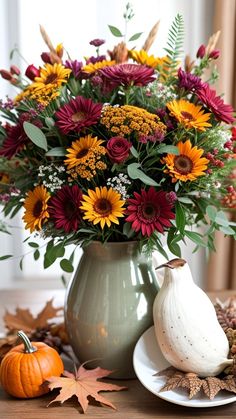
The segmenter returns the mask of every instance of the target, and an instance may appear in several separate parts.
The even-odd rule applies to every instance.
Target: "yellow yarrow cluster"
[[[129,135],[133,133],[140,135],[151,135],[157,131],[165,133],[166,131],[166,126],[162,123],[157,115],[150,113],[144,109],[129,105],[126,105],[118,107],[113,107],[109,105],[104,107],[102,115],[101,122],[110,132],[116,135],[120,135],[124,136]]]
[[[104,142],[103,141],[89,135],[73,142],[72,143],[71,148],[67,149],[68,153],[66,156],[65,165],[66,163],[68,169],[67,172],[69,176],[69,182],[79,177],[87,179],[89,181],[97,174],[97,170],[105,170],[107,167],[106,163],[102,161],[102,156],[106,155],[106,148],[100,145]]]

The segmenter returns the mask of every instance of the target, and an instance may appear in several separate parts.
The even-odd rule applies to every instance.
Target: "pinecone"
[[[53,334],[51,328],[55,325],[49,325],[43,328],[38,328],[35,330],[31,332],[30,336],[29,336],[31,341],[38,341],[43,342],[49,346],[57,350],[57,351],[60,355],[63,351],[63,343],[61,337]]]
[[[227,331],[228,328],[235,329],[236,329],[236,295],[235,297],[231,297],[226,303],[222,304],[218,301],[215,305],[215,308],[218,320],[220,324],[224,331]]]

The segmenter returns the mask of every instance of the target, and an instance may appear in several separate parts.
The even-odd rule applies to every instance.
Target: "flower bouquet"
[[[179,242],[188,238],[198,245],[214,249],[213,237],[215,229],[235,237],[236,227],[225,215],[224,208],[235,208],[236,189],[234,176],[236,145],[233,110],[210,86],[217,78],[215,67],[207,81],[203,81],[205,72],[219,56],[219,51],[215,49],[216,35],[212,36],[208,45],[201,45],[196,54],[196,61],[192,62],[188,57],[181,63],[183,38],[184,34],[182,17],[177,15],[170,29],[167,46],[161,58],[149,53],[157,28],[156,24],[139,50],[134,45],[141,34],[135,34],[126,42],[121,30],[113,26],[109,26],[112,33],[121,42],[105,54],[102,50],[105,40],[95,39],[89,43],[95,47],[95,54],[82,60],[80,56],[74,59],[65,54],[62,44],[54,47],[45,30],[40,29],[49,51],[42,53],[40,66],[33,64],[27,67],[24,75],[14,64],[9,70],[0,70],[1,76],[15,86],[19,93],[11,100],[1,101],[0,149],[1,199],[4,215],[12,217],[23,208],[23,220],[30,233],[37,233],[45,239],[44,268],[48,267],[60,256],[62,269],[69,272],[73,270],[73,253],[68,259],[63,258],[66,246],[72,244],[84,246],[92,241],[107,242],[137,241],[149,251],[156,249],[165,255],[162,243],[163,234],[167,235],[167,244],[170,251],[180,257]],[[198,224],[205,224],[205,231],[201,234],[191,229]],[[127,23],[133,16],[128,5],[124,17]],[[39,257],[39,247],[34,252],[35,259]],[[37,247],[36,243],[30,242],[30,246]]]

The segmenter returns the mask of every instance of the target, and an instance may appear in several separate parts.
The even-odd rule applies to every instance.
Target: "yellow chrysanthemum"
[[[111,66],[116,64],[116,61],[112,60],[113,61],[104,60],[102,61],[100,61],[93,64],[94,63],[90,63],[86,65],[82,68],[83,71],[88,73],[92,73],[96,72],[96,71],[108,66]]]
[[[23,219],[26,224],[25,228],[28,229],[29,227],[31,233],[36,230],[41,230],[42,227],[42,223],[46,221],[49,216],[47,203],[51,195],[47,191],[47,189],[43,186],[37,186],[33,191],[29,191],[27,196],[24,202],[25,213]]]
[[[204,150],[195,146],[193,148],[189,139],[185,143],[181,142],[178,143],[177,146],[179,150],[179,155],[169,154],[161,160],[166,164],[166,168],[164,172],[169,174],[172,178],[172,182],[176,182],[178,180],[185,182],[188,181],[193,181],[200,176],[205,175],[204,171],[207,169],[207,165],[209,162],[209,160],[203,157]]]
[[[94,225],[100,223],[102,230],[106,224],[109,228],[111,225],[111,223],[119,224],[118,218],[124,216],[125,207],[123,208],[125,201],[121,200],[121,196],[118,192],[111,188],[107,189],[107,187],[96,187],[95,190],[88,190],[88,195],[83,195],[82,206],[81,204],[80,209],[84,211],[83,219],[92,222]]]
[[[204,111],[200,105],[196,105],[184,99],[179,100],[174,100],[171,102],[167,103],[167,107],[169,110],[171,115],[173,116],[182,124],[188,129],[195,128],[200,131],[205,131],[206,127],[210,127],[212,125],[208,122],[211,115],[210,113],[204,113]]]
[[[66,164],[71,177],[75,179],[79,174],[79,176],[88,180],[92,179],[96,174],[96,169],[101,170],[106,170],[106,164],[101,161],[102,156],[106,154],[106,149],[101,145],[104,141],[91,136],[92,135],[88,135],[77,140],[72,142],[71,147],[67,149],[68,153],[66,156],[68,158],[63,162]]]
[[[156,68],[164,65],[167,59],[167,57],[154,57],[154,55],[148,55],[146,51],[142,49],[142,50],[139,51],[135,50],[130,50],[129,52],[129,56],[136,62],[140,64],[150,66],[148,67]]]

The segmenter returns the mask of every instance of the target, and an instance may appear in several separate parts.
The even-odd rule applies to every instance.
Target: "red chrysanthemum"
[[[233,116],[233,109],[231,105],[225,104],[223,100],[220,96],[216,96],[216,91],[211,89],[207,82],[202,85],[202,86],[196,93],[198,97],[215,116],[217,119],[226,123],[229,124],[233,123],[235,119]]]
[[[15,154],[21,150],[28,141],[28,138],[23,128],[23,125],[20,121],[20,123],[14,126],[7,126],[6,131],[7,131],[7,135],[3,142],[2,146],[0,150],[0,156],[3,156],[9,159],[11,159]]]
[[[128,205],[127,210],[128,216],[125,221],[132,223],[132,229],[137,232],[141,231],[142,235],[150,237],[155,230],[163,234],[165,227],[170,227],[171,225],[170,219],[175,219],[175,214],[171,210],[173,205],[168,198],[168,194],[163,191],[155,191],[154,187],[150,187],[148,191],[142,189],[140,194],[134,191],[134,198],[128,199]]]
[[[59,190],[55,196],[50,199],[49,209],[49,213],[54,222],[57,229],[63,229],[67,233],[77,230],[82,218],[80,208],[82,196],[82,192],[76,184],[71,187],[66,185]]]
[[[103,104],[101,103],[94,103],[91,99],[85,98],[81,96],[77,96],[76,98],[72,100],[67,104],[62,107],[56,112],[56,116],[57,120],[56,124],[62,132],[62,133],[66,134],[72,131],[79,132],[82,128],[88,127],[97,123],[100,117]]]
[[[155,81],[154,69],[150,67],[143,65],[134,64],[130,64],[124,63],[126,64],[119,64],[112,66],[102,68],[99,72],[106,80],[114,84],[119,85],[129,86],[131,85],[144,86],[151,82]]]

